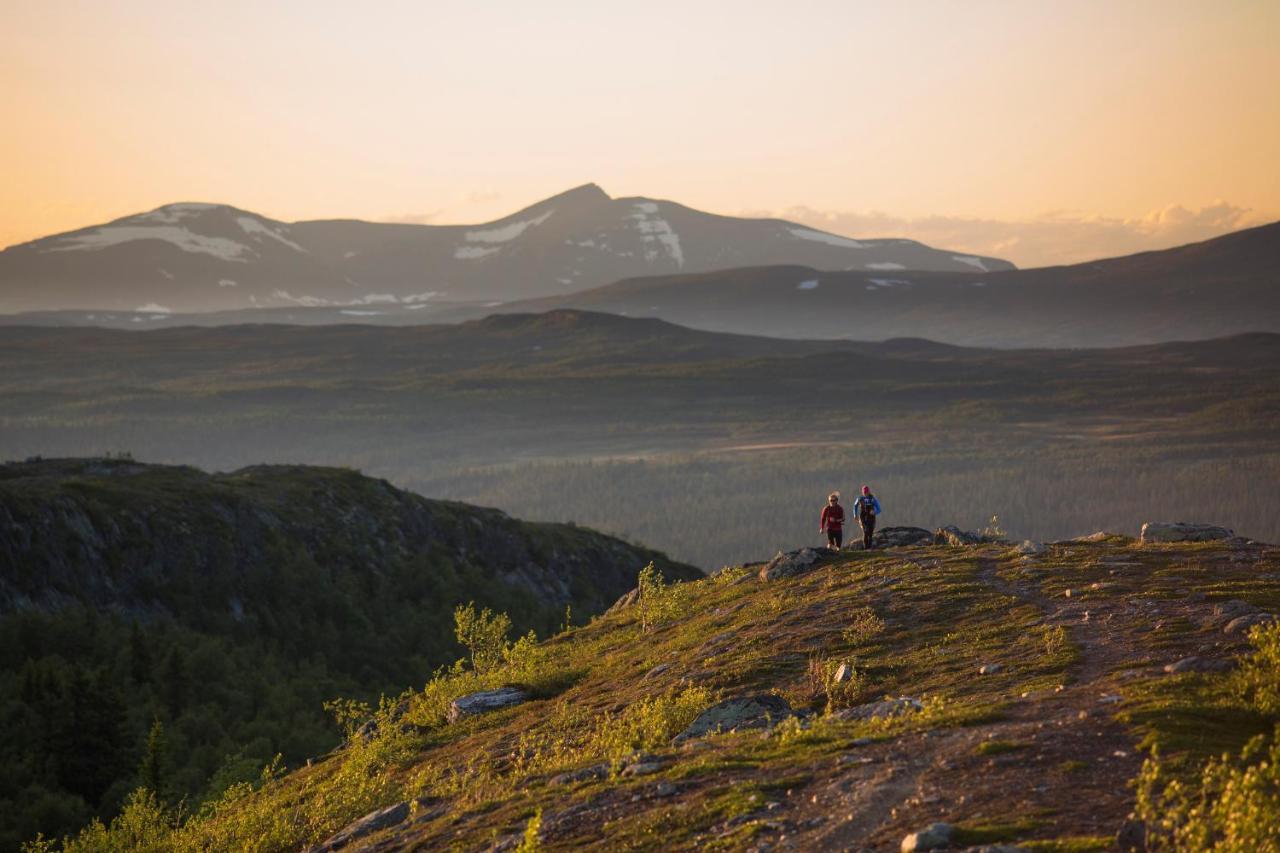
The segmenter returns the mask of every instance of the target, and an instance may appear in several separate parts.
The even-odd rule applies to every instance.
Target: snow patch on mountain
[[[480,258],[494,253],[500,251],[501,247],[487,247],[465,246],[455,247],[454,254],[455,259],[466,260]]]
[[[86,232],[53,239],[52,245],[40,248],[41,252],[97,250],[124,243],[140,240],[159,240],[170,243],[187,252],[208,254],[226,261],[247,262],[247,258],[240,256],[250,250],[248,246],[226,238],[204,236],[174,225],[107,225]]]
[[[217,282],[219,287],[238,287],[238,282],[234,280],[228,279],[221,279]]]
[[[236,220],[240,227],[248,234],[256,238],[260,235],[265,235],[272,238],[297,251],[305,253],[307,250],[284,236],[255,218],[240,215]]]
[[[885,288],[910,284],[910,282],[903,280],[874,278],[868,280],[873,286],[880,288]],[[866,289],[876,289],[871,286]]]
[[[889,271],[892,270],[902,270],[906,268],[903,264],[892,262],[875,262],[863,265],[868,269]]]
[[[970,256],[951,255],[952,260],[973,266],[979,270],[985,272],[990,271],[981,258]]]
[[[655,202],[637,202],[632,205],[634,212],[628,217],[635,221],[635,229],[640,232],[643,241],[648,244],[658,243],[679,268],[684,267],[684,257],[679,237],[664,218],[657,215],[659,207]],[[644,251],[645,260],[651,263],[659,257],[657,247],[645,246]]]
[[[553,208],[539,216],[529,220],[523,220],[499,227],[475,231],[467,231],[464,238],[470,242],[500,243],[512,240],[519,236],[527,229],[541,224],[555,212]],[[460,257],[455,251],[455,256]]]
[[[198,215],[202,212],[218,207],[217,205],[204,203],[177,203],[163,206],[147,213],[131,217],[127,221],[140,222],[147,222],[167,224],[174,224]]]
[[[139,306],[134,310],[138,313],[151,314],[167,314],[172,313],[170,308],[153,302]]]
[[[797,289],[802,290],[809,290],[816,289],[819,285],[819,281],[815,279],[802,281],[797,285]]]
[[[824,243],[838,247],[862,249],[867,245],[853,239],[805,228],[798,228],[792,227],[787,229],[795,237],[806,240]]]

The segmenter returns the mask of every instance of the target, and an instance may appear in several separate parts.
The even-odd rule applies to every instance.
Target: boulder
[[[997,674],[1003,670],[1003,665],[998,663],[991,663],[980,666],[979,675],[986,675]]]
[[[350,824],[323,842],[308,848],[307,853],[331,853],[345,848],[364,837],[402,823],[409,817],[414,805],[423,806],[431,801],[426,798],[421,798],[415,801],[405,801],[370,813]]]
[[[961,547],[976,545],[983,543],[983,538],[980,534],[969,531],[964,531],[954,526],[948,525],[936,530],[934,534],[934,544]]]
[[[1257,612],[1236,617],[1226,624],[1223,630],[1227,635],[1246,634],[1255,626],[1269,624],[1276,621],[1276,616],[1272,614],[1263,612]]]
[[[1017,553],[1026,556],[1034,556],[1044,554],[1046,549],[1043,543],[1030,540],[1025,540],[1015,548]]]
[[[866,720],[878,717],[891,717],[906,713],[922,710],[923,706],[918,700],[910,697],[886,698],[885,699],[837,711],[833,716],[841,720]]]
[[[881,549],[934,544],[934,534],[924,528],[905,526],[887,527],[877,531],[873,536],[872,545],[873,549]]]
[[[480,691],[459,697],[450,703],[447,713],[448,722],[454,723],[464,718],[523,703],[529,699],[528,693],[518,687],[508,686],[490,690]]]
[[[1166,542],[1192,542],[1226,540],[1234,537],[1234,531],[1227,528],[1208,524],[1180,522],[1147,522],[1142,525],[1140,539],[1141,543]]]
[[[769,694],[756,695],[724,700],[706,709],[683,731],[673,739],[673,743],[679,743],[711,733],[735,731],[756,728],[768,728],[795,714],[784,698]]]
[[[1189,672],[1203,673],[1208,672],[1223,672],[1229,670],[1233,667],[1233,662],[1229,660],[1196,657],[1196,656],[1184,658],[1172,663],[1165,665],[1163,669],[1165,673],[1178,674]]]
[[[946,823],[938,822],[907,836],[902,840],[900,850],[904,853],[916,853],[916,851],[925,851],[946,848],[950,845],[955,829],[952,825]]]
[[[854,674],[854,666],[846,662],[841,664],[834,673],[834,681],[840,683],[849,682],[852,678]]]
[[[810,568],[820,559],[821,555],[817,550],[810,548],[805,548],[788,552],[780,552],[759,571],[760,580],[767,581],[794,576],[803,572]]]
[[[629,591],[616,600],[606,611],[606,615],[623,611],[634,606],[639,597],[639,588],[637,587]]]
[[[568,785],[583,781],[604,779],[609,776],[611,767],[609,763],[601,763],[576,770],[563,772],[549,779],[551,785]]]

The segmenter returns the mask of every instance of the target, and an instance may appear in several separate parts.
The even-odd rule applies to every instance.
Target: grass
[[[619,849],[693,848],[736,849],[772,832],[767,802],[798,803],[841,782],[877,774],[888,751],[912,755],[927,736],[1018,721],[1011,698],[1033,686],[1066,680],[1081,661],[1070,632],[1044,626],[1036,607],[991,585],[1010,565],[988,563],[997,552],[922,550],[894,555],[856,555],[783,581],[734,583],[743,573],[659,586],[680,605],[650,620],[633,607],[503,655],[492,669],[478,674],[464,664],[441,672],[424,688],[412,692],[406,718],[417,726],[403,731],[389,718],[371,743],[335,753],[313,766],[222,801],[173,832],[174,845],[257,843],[263,850],[303,847],[371,809],[418,796],[447,805],[445,813],[414,825],[400,841],[425,846],[483,847],[499,836],[521,836],[541,808],[542,844],[573,846],[608,844]],[[1191,675],[1127,682],[1119,717],[1144,744],[1170,756],[1237,750],[1267,719],[1243,709],[1240,687],[1226,677]],[[670,739],[720,696],[771,692],[806,702],[825,682],[828,662],[854,660],[869,698],[910,694],[924,702],[922,712],[852,722],[819,713],[771,729],[719,734],[674,747]],[[1105,838],[1062,835],[1054,813],[1011,803],[957,820],[963,845],[1015,841],[1034,850],[1086,851],[1105,848]],[[544,686],[532,702],[451,725],[443,723],[443,708],[461,692],[511,682]],[[1073,757],[1049,766],[1040,776],[1049,785],[1080,786],[1091,764]],[[991,733],[968,751],[972,760],[1031,749],[1026,741]],[[650,776],[630,777],[622,763],[641,750],[661,766]],[[559,784],[557,774],[606,764],[604,777]],[[676,785],[679,793],[660,798],[651,793],[659,783]],[[590,817],[575,823],[552,819],[574,809]],[[996,675],[978,676],[978,665],[1003,663]],[[1062,553],[1063,571],[1094,572],[1072,565],[1071,553]],[[843,757],[872,756],[865,770]]]

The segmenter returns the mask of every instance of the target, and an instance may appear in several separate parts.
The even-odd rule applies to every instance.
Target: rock
[[[1231,661],[1219,659],[1208,659],[1192,656],[1164,666],[1163,671],[1170,674],[1178,674],[1188,672],[1224,672],[1234,667]]]
[[[804,548],[795,551],[785,552],[780,552],[767,564],[759,571],[759,579],[766,581],[789,577],[799,574],[813,566],[821,556],[817,550],[810,548]]]
[[[1047,549],[1043,543],[1030,540],[1025,540],[1015,548],[1017,553],[1026,556],[1032,556],[1044,554]]]
[[[780,697],[768,694],[757,695],[724,700],[706,709],[682,732],[673,739],[673,743],[678,744],[690,739],[717,732],[729,732],[754,728],[768,728],[795,714],[789,704]]]
[[[934,534],[934,544],[943,545],[949,545],[955,547],[964,547],[980,544],[984,541],[982,535],[968,531],[964,531],[952,525],[948,525],[936,530]]]
[[[900,527],[887,527],[877,531],[873,536],[872,545],[873,549],[880,549],[933,544],[934,534],[927,530],[919,527],[902,526]]]
[[[621,775],[628,776],[636,776],[649,775],[658,772],[663,769],[663,764],[658,761],[644,761],[627,765]]]
[[[1259,608],[1241,600],[1235,599],[1214,605],[1211,624],[1224,625],[1241,616],[1256,614],[1261,612]]]
[[[848,663],[842,663],[837,669],[834,675],[834,680],[839,683],[849,682],[854,674],[854,667]]]
[[[1145,823],[1131,816],[1125,820],[1116,836],[1116,844],[1119,850],[1125,853],[1144,853],[1147,849],[1147,835]]]
[[[1104,531],[1096,531],[1096,532],[1068,540],[1070,542],[1089,543],[1105,541],[1112,538],[1122,537],[1123,535],[1112,532]]]
[[[654,677],[670,669],[672,665],[671,663],[663,663],[655,666],[645,673],[644,678],[647,679]]]
[[[1248,633],[1254,626],[1269,624],[1276,621],[1276,615],[1262,612],[1256,612],[1237,617],[1228,622],[1224,628],[1224,633],[1231,635]]]
[[[1198,523],[1176,522],[1147,522],[1142,525],[1140,537],[1141,543],[1165,542],[1189,542],[1210,541],[1230,539],[1234,537],[1234,531],[1220,526]]]
[[[657,797],[667,797],[675,794],[677,790],[676,786],[672,783],[668,782],[660,782],[653,788],[653,795]]]
[[[992,663],[981,666],[979,670],[979,674],[984,675],[996,674],[1003,670],[1003,665],[996,663]]]
[[[639,588],[636,587],[622,595],[619,599],[605,611],[606,615],[621,612],[634,606],[639,598]]]
[[[550,779],[550,784],[557,785],[567,785],[585,781],[592,781],[607,778],[610,772],[610,766],[607,762],[590,766],[573,771],[569,771],[558,774]]]
[[[308,849],[307,853],[330,853],[344,848],[356,841],[374,833],[403,823],[410,815],[413,805],[412,801],[405,801],[370,813],[350,824],[326,840]],[[430,800],[423,798],[416,801],[418,805],[426,804]]]
[[[983,844],[985,845],[973,846],[964,848],[963,853],[1027,853],[1027,848],[1015,845],[1001,844]]]
[[[881,700],[837,711],[833,716],[841,720],[865,720],[877,717],[891,717],[910,712],[922,710],[923,706],[918,700],[910,697],[900,697]]]
[[[954,834],[954,827],[946,823],[934,823],[923,829],[906,836],[902,841],[900,849],[904,853],[914,853],[918,851],[934,850],[948,847]]]
[[[450,703],[447,713],[448,722],[454,723],[464,718],[519,704],[528,701],[529,697],[525,691],[512,685],[491,690],[480,691],[457,698]]]

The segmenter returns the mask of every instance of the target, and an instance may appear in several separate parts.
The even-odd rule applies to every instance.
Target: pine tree
[[[155,793],[159,799],[163,799],[163,795],[168,779],[168,765],[167,746],[163,724],[157,718],[153,723],[147,738],[144,754],[138,772],[138,780],[140,785]]]
[[[163,700],[171,718],[176,718],[185,707],[189,688],[189,680],[185,657],[177,647],[173,647],[167,655],[162,668],[159,686]]]

